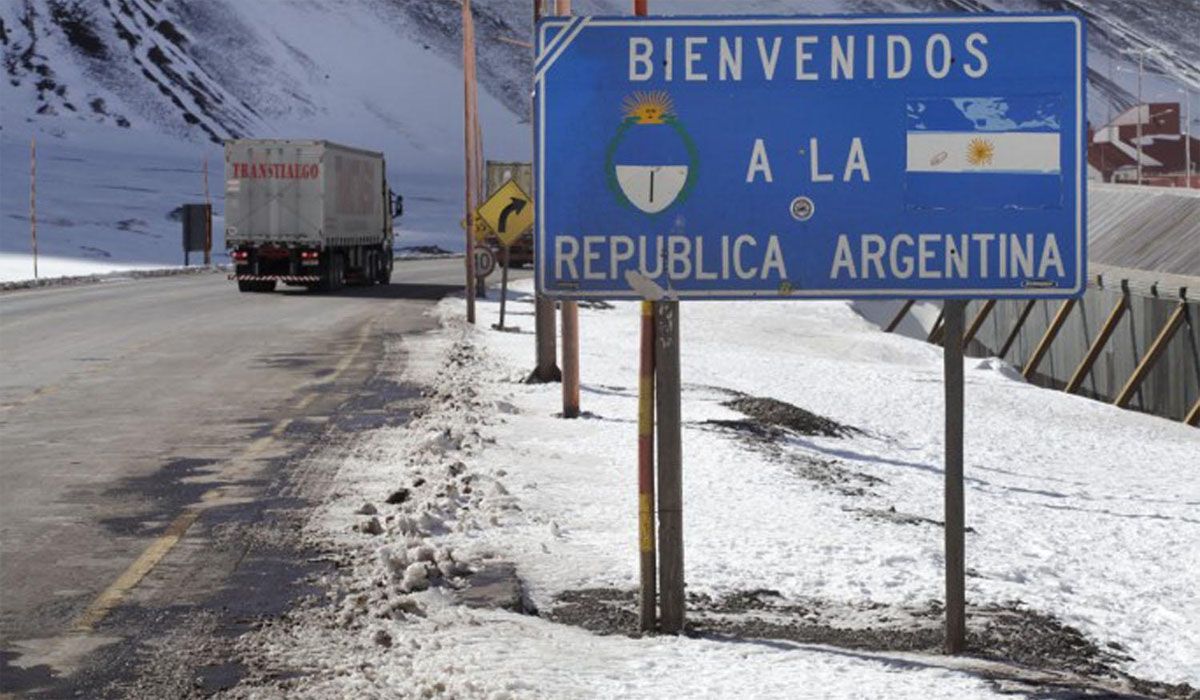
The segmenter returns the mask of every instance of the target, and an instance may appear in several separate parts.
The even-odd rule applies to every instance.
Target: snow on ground
[[[290,686],[315,693],[452,683],[456,693],[482,696],[499,689],[532,696],[700,695],[977,696],[993,692],[975,676],[906,661],[902,654],[867,655],[778,642],[605,638],[513,613],[464,609],[446,601],[465,571],[514,562],[530,604],[549,611],[561,592],[594,587],[636,588],[636,450],[637,306],[581,310],[584,419],[560,420],[560,387],[520,383],[533,363],[532,307],[520,293],[507,320],[520,332],[496,332],[496,300],[481,303],[478,327],[463,326],[461,299],[444,301],[438,310],[445,328],[410,347],[397,347],[397,379],[425,386],[429,407],[405,426],[380,430],[351,451],[313,525],[318,537],[365,556],[335,597],[336,624],[318,609],[297,625],[279,624],[245,644],[261,662],[312,674]],[[942,478],[942,387],[940,350],[900,336],[883,334],[842,302],[683,304],[684,516],[688,591],[716,596],[767,588],[792,601],[818,601],[850,611],[839,626],[863,624],[854,611],[869,603],[893,611],[918,609],[942,596]],[[1078,628],[1099,645],[1116,644],[1131,657],[1122,670],[1158,681],[1200,683],[1200,598],[1193,575],[1200,567],[1200,487],[1194,478],[1200,432],[1182,425],[1027,385],[998,360],[967,360],[966,452],[968,601],[976,605],[1015,602]],[[761,449],[704,421],[744,418],[722,404],[733,392],[785,400],[863,431],[846,438],[790,436],[773,449]],[[378,509],[379,537],[364,534],[369,517],[354,513],[366,502]],[[811,476],[814,465],[845,480],[833,486]],[[380,631],[389,634],[390,651],[377,644]],[[399,505],[383,502],[400,491]]]
[[[356,634],[303,626],[273,636],[273,660],[304,675],[290,680],[279,697],[300,697],[593,698],[952,698],[1003,697],[981,680],[970,675],[899,659],[875,658],[867,654],[773,642],[737,642],[689,639],[605,637],[509,612],[469,610],[425,597],[426,617],[411,618],[399,625],[377,621]],[[389,649],[372,642],[372,636],[385,629],[397,637]],[[247,692],[248,697],[268,697],[263,691]]]
[[[153,269],[154,266],[121,265],[75,258],[65,258],[38,255],[38,278],[77,277],[140,269]],[[32,255],[25,255],[0,252],[0,282],[22,281],[34,279]]]

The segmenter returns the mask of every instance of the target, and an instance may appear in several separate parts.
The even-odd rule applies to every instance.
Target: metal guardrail
[[[1059,389],[1194,425],[1200,425],[1200,277],[1139,270],[1090,262],[1087,292],[1078,300],[1053,301],[993,300],[971,302],[968,308],[967,354],[975,356],[998,356],[1018,366],[1028,381],[1048,388]],[[905,304],[886,328],[893,331],[913,305]],[[938,322],[926,337],[929,342],[941,343]]]

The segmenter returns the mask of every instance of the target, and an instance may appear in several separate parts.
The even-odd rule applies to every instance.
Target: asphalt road
[[[93,690],[83,672],[115,664],[96,662],[97,655],[154,630],[161,611],[215,603],[246,564],[249,545],[228,547],[220,534],[251,526],[298,492],[279,487],[297,475],[284,474],[314,443],[330,420],[383,412],[404,399],[405,389],[379,379],[376,370],[383,353],[403,349],[405,336],[434,326],[424,312],[445,294],[457,292],[462,259],[398,262],[392,285],[322,295],[300,291],[240,295],[222,274],[184,276],[15,292],[0,296],[0,691],[58,693],[67,688]],[[225,594],[224,608],[235,602],[253,615],[281,602],[271,598],[272,580],[288,574],[266,564],[257,568],[258,582],[238,584],[242,593],[258,585],[260,597]]]

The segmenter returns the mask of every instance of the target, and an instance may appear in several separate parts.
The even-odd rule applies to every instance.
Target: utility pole
[[[474,262],[474,225],[476,204],[477,146],[475,87],[476,74],[475,67],[475,41],[470,0],[462,0],[463,67],[464,79],[464,136],[465,158],[465,190],[464,194],[466,241],[465,271],[466,275],[465,290],[468,323],[475,324],[475,309],[476,285]]]
[[[536,363],[535,368],[527,381],[539,383],[561,381],[562,374],[557,364],[556,319],[555,320],[556,306],[553,300],[538,292],[535,296],[535,311]],[[533,44],[536,53],[537,39],[537,24],[542,15],[542,0],[533,0],[534,38]],[[541,196],[537,189],[537,180],[536,175],[533,179],[533,191],[536,221],[536,204]],[[531,103],[531,115],[534,110]]]
[[[36,202],[36,136],[31,138],[31,167],[30,172],[31,176],[30,191],[30,212],[31,238],[33,261],[33,270],[34,280],[38,279],[38,258],[37,235]]]
[[[1106,141],[1110,144],[1113,138],[1112,125],[1112,99],[1107,99],[1107,115],[1104,127]],[[1109,177],[1106,162],[1107,147],[1100,150],[1102,163],[1101,166],[1102,180],[1108,183]],[[1109,53],[1108,76],[1110,88],[1115,85],[1113,73],[1115,60],[1113,54]]]
[[[1191,94],[1187,87],[1183,88],[1186,105],[1186,116],[1184,140],[1185,148],[1185,160],[1186,186],[1190,189],[1192,185],[1191,150]]]
[[[654,632],[657,627],[657,549],[655,541],[655,511],[654,438],[655,416],[655,320],[656,307],[653,301],[642,301],[641,307],[639,382],[638,447],[638,462],[640,585],[640,629],[644,632]],[[634,15],[641,16],[648,15],[647,0],[634,0]]]
[[[1138,104],[1136,128],[1137,130],[1137,152],[1138,156],[1137,169],[1137,181],[1140,186],[1143,180],[1142,173],[1142,162],[1143,158],[1142,145],[1143,132],[1142,125],[1142,110],[1145,106],[1143,102],[1142,89],[1145,51],[1138,53]],[[1149,109],[1146,107],[1146,117],[1149,118]]]
[[[563,355],[562,364],[563,418],[573,418],[578,417],[580,409],[579,341],[578,330],[578,303],[572,300],[563,300],[561,304],[562,324],[562,349]],[[571,0],[556,0],[556,15],[568,17],[571,13]]]

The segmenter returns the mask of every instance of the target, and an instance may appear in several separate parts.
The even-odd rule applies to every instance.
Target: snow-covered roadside
[[[69,277],[81,277],[139,270],[164,269],[163,265],[146,264],[142,265],[49,256],[38,256],[38,279],[47,279]],[[22,282],[34,279],[32,255],[0,252],[0,282]]]
[[[466,572],[514,562],[530,603],[545,612],[561,592],[598,587],[632,589],[636,579],[635,397],[637,308],[631,304],[581,310],[584,420],[559,420],[559,387],[520,384],[532,360],[531,305],[517,301],[509,310],[520,334],[488,331],[496,313],[494,300],[480,305],[480,324],[472,330],[461,324],[461,300],[446,300],[438,309],[445,327],[408,348],[403,381],[429,387],[425,412],[403,426],[377,431],[349,455],[336,481],[337,494],[317,513],[313,533],[350,551],[335,606],[304,611],[245,640],[244,649],[261,667],[301,671],[287,692],[446,692],[451,695],[586,696],[983,696],[995,691],[976,676],[912,663],[903,655],[869,655],[774,642],[601,637],[516,613],[461,608],[451,590],[469,584]],[[844,303],[686,304],[683,310],[685,535],[689,592],[718,596],[769,588],[786,600],[911,611],[941,598],[940,352],[919,342],[880,333]],[[1200,567],[1200,489],[1193,478],[1200,433],[1187,427],[1024,385],[997,361],[968,361],[968,596],[976,604],[1016,601],[1077,627],[1100,644],[1116,643],[1132,658],[1123,669],[1152,680],[1200,682],[1200,602],[1191,577]],[[766,450],[707,421],[736,421],[745,417],[723,405],[733,392],[786,400],[863,431],[846,438],[790,436]]]

